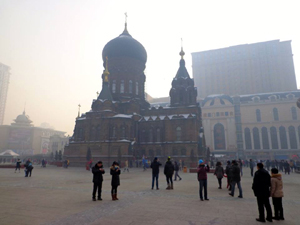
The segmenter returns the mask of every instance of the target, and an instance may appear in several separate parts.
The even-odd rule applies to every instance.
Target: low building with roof
[[[28,115],[26,115],[25,110],[22,114],[18,115],[14,121],[11,125],[0,125],[0,153],[8,149],[12,150],[15,153],[19,154],[20,156],[24,155],[45,154],[49,153],[50,146],[49,148],[50,137],[54,135],[58,135],[61,137],[65,137],[65,132],[47,128],[37,127],[34,126]]]

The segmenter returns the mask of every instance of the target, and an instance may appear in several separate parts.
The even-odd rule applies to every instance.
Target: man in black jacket
[[[158,184],[159,172],[159,166],[163,165],[159,162],[159,161],[157,157],[155,157],[153,162],[152,162],[150,167],[152,168],[152,191],[154,187],[154,181],[156,178],[156,189],[159,190]]]
[[[169,156],[165,165],[164,169],[164,173],[166,176],[166,178],[168,186],[166,189],[168,190],[173,189],[173,182],[172,178],[174,171],[174,165],[172,164],[170,156]],[[171,187],[170,185],[171,183]]]
[[[232,163],[232,165],[229,172],[231,177],[231,193],[228,194],[232,196],[233,197],[234,195],[235,187],[236,183],[239,189],[239,198],[243,198],[241,183],[240,184],[241,178],[240,169],[236,160],[233,160]]]
[[[94,183],[92,196],[92,200],[95,201],[96,201],[96,192],[98,188],[98,200],[102,200],[101,195],[102,189],[103,175],[105,172],[103,168],[102,161],[98,161],[92,169],[93,177],[93,183]]]
[[[272,222],[272,212],[271,207],[269,202],[270,192],[271,182],[271,178],[268,172],[263,167],[265,166],[261,163],[257,163],[257,171],[255,172],[252,187],[255,197],[256,195],[259,213],[259,217],[256,220],[260,222],[265,222],[264,207],[266,208],[267,214],[266,220],[270,222]]]

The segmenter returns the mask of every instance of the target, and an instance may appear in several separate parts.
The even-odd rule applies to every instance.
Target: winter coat
[[[172,176],[174,172],[174,166],[171,161],[167,161],[164,168],[164,174],[167,176]]]
[[[159,174],[159,166],[163,165],[162,164],[156,160],[154,160],[151,164],[151,166],[150,166],[152,169],[152,174],[156,175]]]
[[[252,188],[256,197],[270,197],[270,190],[271,182],[271,178],[268,172],[263,168],[258,170],[257,170],[254,175],[253,181]]]
[[[210,170],[210,169],[208,165],[207,166],[203,165],[199,165],[197,169],[198,181],[203,180],[207,180],[207,172],[211,171]]]
[[[232,175],[230,171],[231,169],[231,165],[227,165],[225,171],[225,172],[227,175],[228,180],[232,179],[231,178],[231,174]]]
[[[99,167],[98,166],[96,163],[95,165],[92,169],[93,177],[93,182],[99,184],[97,183],[102,183],[103,181],[103,174],[105,173],[104,169],[103,171],[100,171],[100,168],[103,169],[103,166]]]
[[[179,167],[178,163],[175,163],[174,168],[175,171],[179,171]]]
[[[236,164],[235,164],[231,166],[230,173],[231,181],[234,182],[239,182],[241,181],[240,170],[239,166]]]
[[[120,180],[119,176],[121,172],[120,169],[120,167],[118,171],[116,171],[115,167],[110,167],[110,174],[112,175],[111,186],[116,187],[120,185]]]
[[[254,167],[254,162],[253,161],[249,161],[250,165],[250,168],[253,169]]]
[[[283,185],[282,178],[281,174],[273,174],[271,177],[271,192],[270,196],[272,197],[279,198],[284,196],[283,191]]]
[[[223,178],[224,174],[224,170],[222,166],[218,166],[215,168],[215,173],[213,174],[217,176],[216,177],[220,179],[221,178]]]
[[[27,161],[24,166],[28,171],[30,171],[35,167],[32,166],[32,162],[31,161]]]

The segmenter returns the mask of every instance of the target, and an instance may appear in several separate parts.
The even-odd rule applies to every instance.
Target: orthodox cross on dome
[[[99,94],[98,90],[96,93],[97,96],[96,99],[98,98]]]
[[[80,111],[81,105],[79,103],[78,108],[78,119],[80,116]]]
[[[125,27],[124,31],[128,32],[127,29],[127,16],[128,18],[127,12],[124,13],[125,17]]]
[[[181,50],[179,54],[181,57],[182,60],[184,58],[182,57],[186,54],[185,53],[183,50],[183,40],[181,37]]]

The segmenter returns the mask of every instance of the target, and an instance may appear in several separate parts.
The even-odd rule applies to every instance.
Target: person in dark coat
[[[152,168],[152,191],[154,187],[154,182],[156,179],[156,189],[159,190],[158,180],[159,176],[159,166],[163,165],[159,162],[159,161],[157,157],[155,157],[153,162],[152,162],[150,167]]]
[[[227,176],[227,188],[230,188],[227,190],[231,191],[231,170],[230,172],[231,166],[231,162],[229,161],[227,161],[227,163],[226,167],[225,172]]]
[[[253,178],[253,175],[254,163],[252,159],[250,159],[249,165],[250,167],[251,175]]]
[[[231,172],[231,193],[228,194],[234,197],[235,185],[237,184],[239,191],[239,198],[243,198],[243,196],[241,184],[241,174],[240,169],[236,160],[234,160],[232,161]]]
[[[207,172],[211,171],[210,170],[209,166],[205,164],[204,163],[202,159],[199,160],[199,165],[197,169],[197,176],[199,184],[199,190],[200,200],[203,201],[203,188],[204,190],[204,198],[205,200],[209,200],[207,196]]]
[[[20,174],[21,162],[21,161],[19,158],[16,163],[15,174],[18,169]]]
[[[174,166],[174,167],[175,172],[174,181],[176,181],[178,176],[179,180],[183,180],[182,179],[179,175],[178,173],[179,169],[179,163],[178,165],[177,161],[175,161]]]
[[[174,173],[174,165],[172,164],[170,156],[169,156],[165,165],[164,169],[164,173],[166,177],[168,187],[165,189],[169,190],[173,189],[173,182],[172,177]]]
[[[259,216],[256,220],[260,222],[265,222],[265,219],[264,208],[266,208],[267,214],[266,220],[267,220],[272,223],[272,211],[269,200],[270,194],[271,181],[271,177],[268,172],[263,167],[265,166],[261,163],[257,163],[257,170],[255,173],[252,186],[253,192],[257,199],[258,208],[259,212]]]
[[[27,176],[31,177],[33,168],[34,168],[30,159],[28,159],[25,164],[24,166],[25,168],[26,174],[25,172],[25,177],[29,177]]]
[[[93,187],[92,200],[95,201],[96,201],[96,192],[98,189],[98,200],[102,200],[101,195],[102,189],[103,175],[105,172],[105,170],[103,168],[102,161],[98,161],[97,164],[96,163],[94,167],[92,167],[93,179],[94,186]]]
[[[285,174],[289,173],[287,174],[290,175],[290,163],[289,165],[288,161],[285,161],[283,165],[284,165]]]
[[[222,166],[222,163],[221,162],[217,162],[214,175],[216,175],[217,179],[218,179],[219,187],[218,189],[222,189],[222,179],[224,175],[224,170]]]
[[[115,200],[120,200],[117,197],[117,189],[120,184],[120,180],[119,176],[121,172],[120,169],[119,165],[115,160],[110,168],[110,174],[112,175],[111,186],[112,186],[111,193],[113,202]]]

